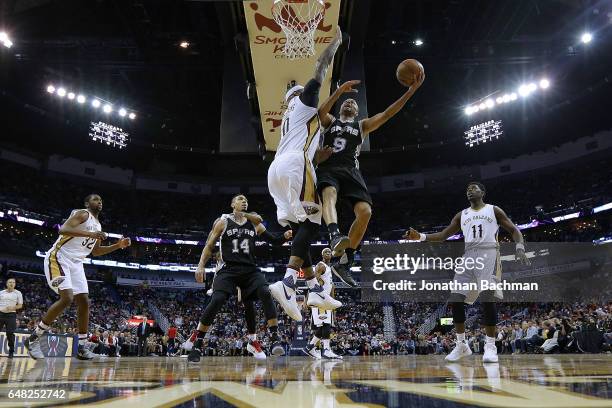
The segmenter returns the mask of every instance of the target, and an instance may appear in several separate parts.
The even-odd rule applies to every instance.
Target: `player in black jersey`
[[[339,119],[329,113],[335,103],[342,94],[357,91],[352,88],[361,81],[349,81],[341,85],[325,102],[319,109],[319,115],[322,127],[325,128],[323,145],[331,147],[334,151],[329,158],[319,164],[317,170],[317,188],[323,200],[323,217],[330,233],[330,245],[336,257],[347,253],[340,260],[332,265],[332,272],[350,286],[357,286],[349,271],[354,259],[354,254],[364,235],[371,216],[372,199],[359,169],[358,157],[363,140],[371,132],[376,130],[399,112],[424,81],[424,73],[413,78],[413,85],[396,101],[384,111],[373,116],[357,121],[359,110],[357,103],[354,99],[346,99],[341,105]],[[348,236],[341,234],[338,227],[336,204],[338,197],[349,200],[353,207],[355,219],[350,228]]]
[[[240,288],[242,300],[245,306],[246,321],[249,334],[249,350],[257,358],[266,358],[254,334],[256,327],[254,301],[258,299],[262,301],[272,343],[271,352],[276,355],[284,355],[284,350],[280,344],[278,333],[277,311],[263,273],[257,268],[254,257],[255,241],[257,236],[274,243],[281,243],[291,238],[291,231],[280,233],[271,233],[267,231],[260,216],[254,213],[246,213],[248,202],[244,195],[237,195],[231,200],[232,213],[223,215],[214,222],[213,228],[208,237],[200,259],[196,273],[196,280],[201,283],[204,279],[205,266],[212,254],[218,241],[220,245],[221,258],[225,265],[217,272],[213,285],[213,292],[210,301],[205,309],[197,329],[197,339],[188,357],[189,362],[200,362],[202,341],[213,322],[216,315],[231,295],[236,294],[236,288]]]

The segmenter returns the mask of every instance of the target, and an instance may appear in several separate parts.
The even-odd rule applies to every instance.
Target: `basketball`
[[[399,82],[406,87],[410,87],[412,84],[414,76],[424,72],[423,65],[418,61],[414,59],[406,59],[399,64],[397,68],[396,75]]]

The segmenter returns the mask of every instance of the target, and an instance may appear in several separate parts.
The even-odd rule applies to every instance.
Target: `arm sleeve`
[[[305,85],[303,93],[299,97],[302,103],[310,107],[317,108],[319,99],[319,93],[321,85],[318,81],[313,78],[309,80],[307,84]]]
[[[269,230],[265,230],[262,234],[259,235],[260,237],[269,242],[273,244],[277,244],[279,245],[285,242],[284,232],[277,232],[273,233],[268,231]]]

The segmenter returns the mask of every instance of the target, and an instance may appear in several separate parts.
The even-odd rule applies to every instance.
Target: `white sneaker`
[[[321,356],[321,352],[313,345],[309,345],[303,349],[303,352],[316,360],[320,360],[322,358]]]
[[[469,356],[473,353],[472,352],[469,346],[464,342],[458,342],[456,346],[452,351],[452,352],[445,357],[446,362],[447,361],[457,361],[464,357]]]
[[[484,349],[483,359],[483,363],[497,363],[498,361],[497,349],[495,345],[496,344],[485,344]]]
[[[307,306],[312,307],[316,307],[323,310],[333,310],[338,308],[342,306],[341,302],[333,298],[325,292],[321,286],[317,284],[314,288],[310,289],[307,300]]]
[[[338,360],[343,360],[343,357],[336,354],[330,349],[328,351],[327,349],[322,352],[321,356],[323,359]]]
[[[260,360],[265,360],[267,357],[265,353],[262,349],[260,344],[259,341],[255,340],[256,341],[250,341],[247,345],[247,351],[253,355],[255,359]]]
[[[302,321],[302,316],[296,299],[295,284],[292,277],[288,276],[281,281],[279,281],[269,286],[270,291],[273,296],[290,318],[297,321]]]

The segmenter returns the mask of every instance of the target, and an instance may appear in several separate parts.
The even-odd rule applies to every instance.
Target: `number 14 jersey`
[[[245,219],[242,224],[237,223],[233,214],[224,214],[220,217],[226,221],[226,226],[221,236],[220,241],[221,258],[226,265],[239,265],[256,266],[254,257],[255,241],[257,235],[255,227],[252,223]]]

